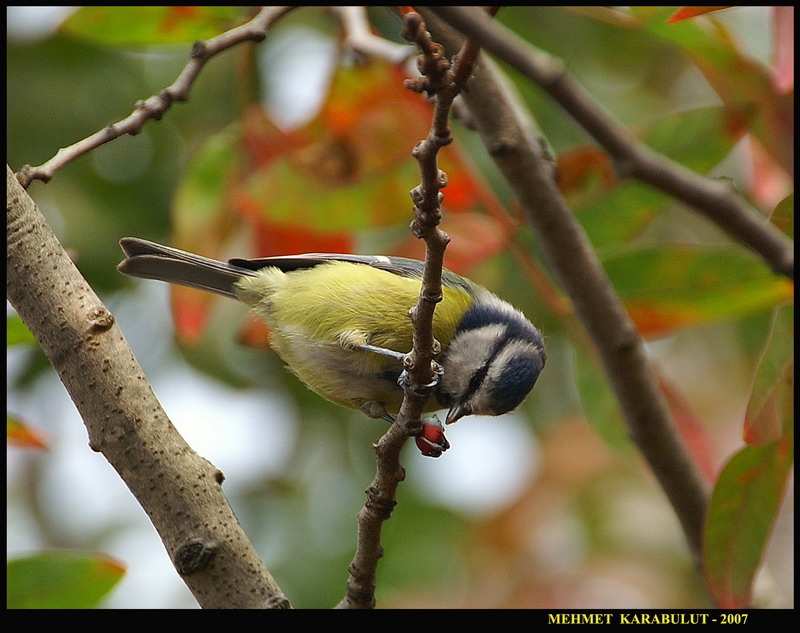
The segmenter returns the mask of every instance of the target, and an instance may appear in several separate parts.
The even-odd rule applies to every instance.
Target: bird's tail
[[[174,283],[217,293],[232,298],[238,298],[235,291],[235,284],[243,276],[257,274],[253,271],[137,238],[127,237],[120,240],[120,245],[127,258],[116,267],[120,272],[131,276]]]

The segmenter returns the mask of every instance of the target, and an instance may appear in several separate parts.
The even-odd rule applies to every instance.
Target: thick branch
[[[288,607],[288,602],[251,545],[221,491],[222,473],[185,443],[159,404],[114,319],[73,264],[34,203],[7,166],[7,298],[38,341],[70,395],[85,423],[91,448],[104,454],[145,510],[162,539],[174,566],[202,608],[265,608]]]
[[[491,19],[481,11],[470,7],[443,7],[430,8],[470,38],[474,38],[487,50],[513,67],[540,86],[598,141],[615,161],[621,174],[639,179],[665,192],[698,210],[739,241],[760,255],[775,272],[793,279],[794,263],[793,242],[722,183],[703,177],[655,152],[637,140],[599,105],[580,85],[566,75],[562,65],[544,52],[536,49],[509,30]]]
[[[577,314],[596,346],[622,409],[631,436],[647,460],[673,506],[685,532],[692,553],[699,565],[707,497],[703,482],[680,439],[658,387],[657,379],[648,363],[642,341],[610,283],[582,228],[570,212],[554,181],[551,163],[543,157],[540,145],[530,133],[530,123],[521,119],[503,83],[487,64],[480,63],[468,91],[462,94],[473,115],[483,142],[523,206],[546,254],[562,285],[574,303]],[[460,38],[445,36],[446,28],[441,22],[426,16],[429,26],[439,40],[454,48],[460,44]]]

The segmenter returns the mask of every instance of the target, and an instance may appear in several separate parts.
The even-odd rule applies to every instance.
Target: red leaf
[[[210,313],[210,305],[219,298],[207,292],[192,288],[176,285],[171,287],[171,303],[176,335],[181,343],[188,346],[196,345],[202,338]]]
[[[615,173],[613,164],[608,154],[595,147],[582,147],[561,153],[557,160],[557,183],[560,190],[565,196],[569,196],[575,192],[579,192],[585,189],[588,183],[597,182],[606,190],[617,184],[618,179]]]
[[[508,226],[488,215],[477,213],[460,213],[451,215],[446,227],[451,240],[445,255],[445,267],[459,274],[467,274],[471,269],[505,249],[511,236]],[[425,243],[409,234],[393,248],[389,254],[423,260],[425,255]]]
[[[714,459],[713,444],[710,440],[696,414],[675,387],[660,372],[658,376],[660,389],[664,395],[673,418],[678,428],[678,432],[683,439],[693,459],[708,482],[712,482],[717,470],[717,466]]]
[[[315,231],[310,228],[297,225],[281,225],[264,221],[255,227],[255,244],[252,257],[262,257],[275,255],[309,253],[313,252],[330,253],[348,253],[353,251],[353,237],[348,233],[330,233]]]
[[[672,23],[706,14],[712,12],[732,8],[729,6],[686,6],[681,8],[677,11],[669,18],[668,23]]]
[[[777,91],[782,94],[788,94],[793,91],[794,79],[794,58],[795,54],[793,30],[794,24],[794,6],[775,6],[774,11],[775,37],[775,72],[774,83]]]

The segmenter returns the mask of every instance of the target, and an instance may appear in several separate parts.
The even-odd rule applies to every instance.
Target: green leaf
[[[794,327],[793,304],[776,309],[771,331],[760,360],[749,402],[745,418],[744,439],[750,444],[756,445],[779,439],[782,434],[793,422],[793,333]]]
[[[663,208],[674,204],[674,199],[653,187],[636,181],[620,181],[612,186],[596,179],[588,181],[578,193],[570,192],[570,203],[596,249],[601,250],[608,247],[618,247],[620,242],[626,242],[638,235]],[[644,145],[699,173],[707,173],[722,161],[734,147],[738,137],[728,129],[724,109],[719,107],[708,107],[679,113],[653,123],[639,135]],[[587,171],[594,166],[587,164]]]
[[[750,605],[753,580],[774,522],[793,462],[793,438],[788,436],[778,441],[757,447],[748,446],[740,450],[727,464],[719,477],[711,498],[705,533],[703,568],[708,588],[720,608],[744,608]]]
[[[80,8],[61,24],[61,32],[105,45],[143,45],[182,43],[211,38],[233,27],[243,17],[240,11],[234,7],[222,6],[129,6],[123,7],[101,6],[88,6]]]
[[[124,566],[104,554],[62,551],[51,551],[13,560],[7,563],[7,608],[47,609],[62,609],[67,608],[82,609],[96,607],[101,600],[118,582],[124,574]]]
[[[576,382],[583,411],[586,418],[592,426],[608,444],[619,450],[630,450],[631,444],[617,400],[606,378],[604,371],[585,349],[574,354],[574,369],[576,377]]]
[[[758,311],[771,308],[793,298],[793,284],[788,280],[772,273],[767,266],[744,250],[734,247],[715,248],[689,245],[673,245],[642,248],[608,257],[603,262],[608,275],[638,328],[646,336],[660,336],[677,329],[695,326],[717,320],[739,317]]]
[[[727,120],[732,129],[746,128],[762,141],[764,147],[788,173],[793,173],[794,157],[794,109],[793,90],[783,94],[777,90],[770,69],[744,55],[735,44],[735,36],[719,21],[713,21],[714,28],[705,28],[695,20],[670,23],[658,12],[650,12],[648,7],[646,17],[641,10],[633,9],[634,14],[645,20],[647,29],[682,48],[694,61],[698,68],[723,102],[727,113]]]
[[[178,241],[192,242],[196,251],[200,248],[197,244],[198,236],[208,236],[214,243],[221,238],[220,233],[223,228],[234,223],[229,216],[229,205],[228,198],[235,169],[237,152],[240,141],[240,126],[235,123],[208,137],[193,156],[178,187],[172,209],[173,223]]]
[[[791,238],[793,238],[794,198],[793,193],[778,203],[772,213],[771,220],[778,228]]]
[[[632,181],[620,185],[605,193],[590,203],[573,207],[578,218],[586,231],[593,246],[599,251],[609,248],[618,249],[620,243],[626,243],[640,233],[651,221],[658,210],[669,201],[666,195],[644,184]]]
[[[681,112],[663,119],[650,126],[642,135],[642,141],[650,148],[699,173],[707,173],[728,155],[741,135],[730,129],[725,109],[721,107],[707,107]]]
[[[7,316],[7,347],[19,344],[32,345],[36,345],[37,343],[35,338],[27,327],[17,315],[12,314]]]

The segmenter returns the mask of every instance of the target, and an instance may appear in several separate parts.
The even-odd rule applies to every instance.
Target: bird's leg
[[[345,349],[367,351],[385,356],[402,361],[405,355],[404,353],[389,349],[372,345],[368,343],[369,339],[369,333],[362,330],[349,330],[339,333],[339,344]]]
[[[372,352],[377,354],[382,355],[398,360],[402,361],[405,355],[404,353],[399,352],[389,349],[375,346],[367,344],[359,345],[354,349]]]
[[[368,338],[367,333],[360,330],[352,330],[340,333],[339,338],[340,343],[345,349],[366,351],[385,356],[405,363],[408,354],[386,348],[372,345],[366,342]],[[436,361],[432,361],[433,378],[431,382],[421,386],[420,390],[413,389],[408,371],[404,368],[397,381],[399,386],[407,393],[420,397],[426,395],[427,391],[437,385],[444,369]]]
[[[428,391],[437,385],[443,373],[443,368],[438,362],[432,361],[433,379],[419,390],[412,388],[409,372],[405,369],[405,362],[408,354],[389,349],[372,345],[366,342],[368,338],[365,332],[357,330],[343,332],[339,337],[341,346],[346,349],[367,351],[388,357],[403,362],[404,367],[397,381],[398,385],[406,392],[419,397],[426,395]],[[421,429],[415,436],[415,442],[419,450],[424,456],[435,457],[441,456],[443,452],[451,447],[444,434],[444,428],[438,417],[434,414],[421,421]],[[386,412],[381,418],[392,425],[396,420],[396,416]]]
[[[409,372],[404,368],[397,380],[399,386],[406,392],[414,396],[423,397],[428,391],[436,386],[444,372],[442,367],[437,361],[432,361],[432,372],[433,376],[430,382],[421,386],[421,390],[413,389]]]

